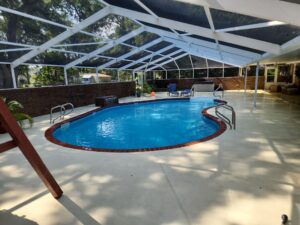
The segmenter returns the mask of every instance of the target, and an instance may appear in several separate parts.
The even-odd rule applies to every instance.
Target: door
[[[267,67],[265,71],[265,89],[269,89],[272,84],[273,86],[276,82],[276,68],[274,67]]]

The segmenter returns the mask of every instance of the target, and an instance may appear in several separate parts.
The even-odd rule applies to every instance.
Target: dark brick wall
[[[156,86],[158,91],[165,91],[169,83],[177,83],[177,88],[178,90],[183,89],[189,89],[195,83],[203,81],[203,78],[200,78],[196,79],[178,79],[158,80],[153,80],[155,81],[149,80],[148,83],[151,84],[153,83],[151,82],[155,82],[155,86]],[[208,81],[212,81],[216,84],[222,83],[225,90],[237,90],[244,89],[244,77],[227,77],[223,78],[210,78],[204,79]],[[247,88],[253,90],[255,86],[255,77],[252,76],[247,78]],[[264,89],[264,76],[260,76],[262,77],[259,77],[259,84],[258,88],[260,89]]]
[[[16,100],[23,104],[24,108],[24,112],[32,116],[36,116],[40,115],[49,114],[52,107],[59,104],[63,104],[69,102],[73,103],[75,107],[83,106],[93,104],[96,96],[114,95],[120,98],[123,97],[134,95],[135,91],[135,82],[122,82],[118,83],[106,83],[86,85],[59,86],[55,87],[30,88],[18,89],[14,89],[0,90],[0,95],[12,100]]]

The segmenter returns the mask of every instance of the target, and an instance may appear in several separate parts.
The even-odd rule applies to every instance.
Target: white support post
[[[207,72],[207,79],[209,76],[209,69],[208,62],[207,58],[205,58],[206,62]]]
[[[256,65],[256,70],[255,85],[255,91],[254,95],[253,104],[254,109],[256,109],[257,103],[257,93],[258,85],[259,69],[259,60]]]
[[[64,66],[64,75],[65,85],[68,85],[68,78],[67,74],[67,70]]]
[[[166,78],[165,78],[167,81],[168,77],[168,73],[166,69],[165,73],[166,71]]]
[[[14,67],[13,68],[12,64],[10,64],[11,73],[13,85],[13,88],[17,89],[15,88],[17,88],[17,84],[16,79]]]
[[[117,81],[120,82],[120,73],[118,69],[117,72]]]
[[[189,54],[189,58],[192,66],[192,73],[193,71],[192,76],[193,80],[195,78],[194,74],[195,70],[194,72],[195,68],[194,70],[194,65],[192,61],[191,54]]]
[[[293,69],[292,82],[294,84],[296,80],[296,71],[297,63],[294,63],[293,65]]]
[[[97,82],[100,83],[99,72],[99,68],[97,66],[96,71]]]
[[[224,66],[224,62],[222,65],[222,76],[224,79],[224,68],[225,70]]]
[[[244,96],[246,96],[247,88],[247,80],[248,72],[248,68],[246,65],[245,69],[244,84]]]

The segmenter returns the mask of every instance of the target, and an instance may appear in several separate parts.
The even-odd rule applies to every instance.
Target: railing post
[[[246,96],[247,86],[247,76],[248,70],[246,65],[245,70],[244,83],[244,96]]]
[[[99,74],[99,67],[96,67],[96,71],[97,83],[100,83]]]
[[[67,70],[64,66],[64,75],[65,85],[68,85],[68,79],[67,74]]]
[[[258,82],[259,70],[259,62],[257,62],[256,69],[255,85],[255,90],[253,104],[255,110],[257,105],[257,103],[256,105],[257,97]]]
[[[17,88],[17,84],[16,79],[14,67],[11,65],[13,64],[10,65],[11,71],[12,80],[13,84],[13,88],[17,89],[15,88]]]

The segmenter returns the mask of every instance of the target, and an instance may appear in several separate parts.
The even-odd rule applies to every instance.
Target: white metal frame
[[[208,38],[215,39],[215,33],[210,29],[181,22],[175,21],[168,19],[160,17],[156,17],[148,14],[114,6],[110,5],[113,14],[115,14],[133,19],[133,20],[137,20],[164,27],[171,29],[174,29]],[[222,41],[254,49],[271,53],[275,54],[279,52],[280,47],[279,45],[266,42],[255,39],[249,38],[228,33],[218,33],[218,40]]]
[[[287,53],[300,48],[300,36],[297,37],[280,46],[276,44],[266,42],[229,33],[228,32],[233,31],[259,28],[289,24],[300,26],[300,5],[286,2],[270,0],[253,0],[249,1],[245,0],[218,0],[218,2],[206,0],[201,0],[193,1],[194,4],[203,6],[211,29],[164,18],[157,16],[149,7],[139,0],[134,0],[136,4],[146,10],[149,14],[123,8],[108,4],[103,0],[98,0],[106,5],[105,7],[89,17],[71,27],[11,9],[0,6],[0,11],[14,14],[62,28],[66,30],[50,40],[39,46],[35,46],[4,41],[0,41],[0,44],[4,44],[16,46],[15,48],[7,49],[0,49],[0,53],[29,50],[31,51],[10,63],[14,86],[16,88],[16,81],[13,69],[20,65],[27,65],[28,60],[46,51],[55,51],[80,55],[80,58],[63,66],[65,71],[66,85],[67,83],[67,69],[74,67],[79,67],[78,64],[93,57],[99,57],[110,58],[112,60],[96,68],[97,71],[110,66],[115,63],[123,60],[132,62],[127,65],[117,69],[118,71],[127,69],[141,62],[146,64],[133,70],[135,71],[141,70],[146,67],[147,71],[160,67],[164,69],[163,65],[168,62],[174,61],[180,72],[180,69],[175,60],[182,57],[172,58],[173,54],[163,55],[161,53],[175,46],[186,53],[181,55],[194,55],[213,60],[228,64],[239,66],[243,66],[279,55]],[[82,30],[109,14],[114,14],[124,16],[134,20],[142,26],[136,30],[125,35],[116,40],[110,40]],[[218,9],[272,20],[267,22],[216,30],[214,26],[214,22],[210,12],[210,8]],[[157,34],[162,37],[140,47],[133,46],[123,42],[145,31]],[[60,44],[62,41],[78,32],[95,37],[102,38],[103,42]],[[112,57],[102,56],[99,54],[119,44],[133,47],[133,51],[116,58]],[[56,49],[59,47],[80,46],[87,45],[94,45],[102,43],[105,45],[89,53],[85,53],[60,49]],[[152,52],[146,49],[158,43],[163,40],[167,41],[172,44],[158,51]],[[220,41],[229,43],[266,52],[264,55],[221,44]],[[127,58],[141,51],[147,51],[151,54],[134,61]],[[145,26],[139,21],[168,28],[172,30],[172,32],[153,27]],[[193,34],[208,38],[214,39],[215,43],[190,37]],[[160,55],[160,58],[152,61],[153,56]],[[143,62],[151,57],[150,63]],[[184,2],[190,2],[190,0],[177,0]],[[183,34],[179,34],[176,30],[183,31]],[[162,62],[166,57],[171,59]],[[194,66],[191,60],[192,67],[194,72]],[[148,64],[154,67],[148,68]],[[283,11],[289,13],[281,13]]]
[[[149,55],[141,58],[137,60],[136,61],[129,64],[120,68],[119,69],[119,70],[123,70],[133,66],[146,60],[154,56],[155,55],[157,55],[166,51],[174,47],[176,45],[170,45],[166,47],[157,51],[156,52]]]
[[[19,58],[12,62],[11,66],[14,68],[23,63],[27,61],[37,55],[45,51],[55,45],[66,39],[76,33],[94,23],[98,20],[110,14],[110,7],[105,7],[91,16],[79,23],[75,25],[70,29],[68,29],[54,38],[46,42],[40,46],[32,50],[28,53]]]
[[[160,66],[162,66],[171,62],[174,60],[180,59],[181,58],[187,55],[188,55],[188,53],[184,53],[178,56],[173,59],[168,60],[160,64],[159,66],[157,65],[147,69],[146,71],[149,71],[154,69]]]

